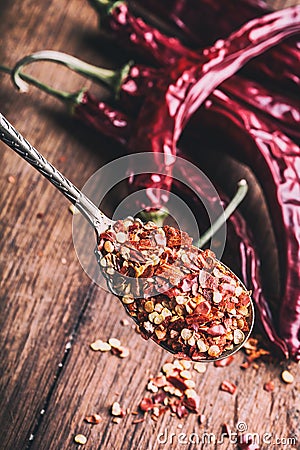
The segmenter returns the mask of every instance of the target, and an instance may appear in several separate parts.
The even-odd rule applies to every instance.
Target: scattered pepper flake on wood
[[[143,418],[141,418],[133,420],[132,424],[137,424],[141,423],[145,421],[145,420],[144,416]]]
[[[265,391],[269,392],[273,392],[275,388],[275,384],[272,380],[267,382],[265,382],[263,387]]]
[[[84,420],[88,423],[93,424],[99,424],[101,421],[102,420],[100,415],[95,413],[94,414],[87,416],[86,416]]]
[[[207,365],[204,363],[196,362],[194,365],[194,369],[199,373],[205,373],[207,369]]]
[[[119,403],[120,402],[114,402],[111,407],[111,414],[115,417],[117,417],[121,418],[125,417],[126,413],[121,407]]]
[[[226,358],[224,358],[220,360],[215,361],[214,364],[215,367],[225,367],[231,364],[234,359],[234,357],[235,356],[231,355]]]
[[[230,393],[232,395],[234,394],[237,388],[237,386],[235,384],[228,380],[224,380],[221,384],[220,386],[220,390],[226,392]]]
[[[87,437],[82,434],[77,434],[74,438],[74,442],[81,445],[85,445],[87,442]]]
[[[16,178],[12,175],[9,175],[7,178],[8,183],[13,184],[17,183],[16,182]]]

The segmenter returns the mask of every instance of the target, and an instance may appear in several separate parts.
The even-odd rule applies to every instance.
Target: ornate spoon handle
[[[72,203],[73,203],[84,216],[94,227],[98,233],[110,225],[112,221],[107,217],[75,186],[65,177],[42,155],[16,130],[4,116],[0,112],[0,139],[17,153],[38,171],[48,180]]]

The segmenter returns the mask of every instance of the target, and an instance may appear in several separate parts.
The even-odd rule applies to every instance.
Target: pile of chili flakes
[[[188,358],[196,361],[220,357],[224,353],[243,343],[249,331],[251,320],[251,308],[250,293],[244,289],[237,277],[215,258],[214,253],[209,250],[204,251],[192,246],[192,239],[186,233],[169,226],[159,227],[152,222],[144,224],[139,220],[130,217],[122,221],[118,221],[101,235],[98,244],[97,256],[110,290],[120,297],[127,311],[140,327],[141,335],[146,339],[150,338],[180,358]]]

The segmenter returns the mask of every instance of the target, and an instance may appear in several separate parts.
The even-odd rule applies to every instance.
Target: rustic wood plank
[[[71,218],[66,200],[61,196],[29,166],[1,144],[0,205],[0,267],[1,279],[0,354],[1,392],[0,396],[1,448],[11,450],[28,448],[42,450],[75,448],[74,435],[81,432],[89,438],[85,449],[130,449],[183,448],[178,436],[183,431],[188,437],[194,432],[201,438],[205,432],[220,436],[222,423],[227,422],[234,432],[238,421],[244,421],[252,432],[272,432],[280,438],[288,438],[299,433],[299,398],[300,382],[296,364],[290,366],[297,379],[290,387],[281,383],[279,364],[260,364],[259,369],[240,370],[243,354],[238,355],[232,365],[223,370],[209,366],[205,374],[197,376],[197,390],[202,393],[200,412],[206,415],[206,422],[200,426],[195,415],[181,421],[167,414],[154,423],[148,416],[142,424],[132,425],[135,416],[127,415],[119,425],[112,423],[109,408],[116,399],[126,408],[134,411],[143,396],[149,375],[156,374],[168,355],[152,343],[145,343],[131,327],[123,327],[119,321],[126,316],[118,300],[96,287],[84,273],[77,260],[71,239]],[[0,89],[1,111],[54,163],[79,187],[106,160],[118,154],[118,148],[101,139],[101,153],[94,151],[100,137],[68,119],[61,105],[32,88],[28,96],[16,94],[6,76],[0,75]],[[96,30],[96,16],[88,5],[78,0],[50,0],[40,3],[26,1],[2,2],[1,34],[3,44],[0,49],[1,62],[10,65],[24,54],[44,48],[62,50],[96,63],[105,62],[93,36]],[[91,84],[55,65],[42,64],[27,71],[62,89],[74,91]],[[115,336],[131,349],[130,357],[122,360],[110,354],[93,353],[88,344],[99,337],[105,339]],[[218,386],[225,378],[237,383],[238,390],[234,397],[219,391]],[[100,412],[103,421],[94,427],[83,422],[84,417],[91,412]],[[267,394],[261,386],[270,379],[275,380],[275,391]],[[166,431],[174,443],[159,445],[158,436]],[[228,440],[214,447],[222,450],[234,448]],[[278,1],[271,3],[278,7],[297,3]],[[15,177],[15,183],[8,183],[8,176]],[[195,448],[192,443],[186,443],[185,448]],[[208,448],[204,442],[196,448]],[[261,449],[271,448],[266,443]],[[292,449],[291,445],[282,448]]]
[[[1,377],[1,448],[24,449],[31,433],[39,419],[39,412],[43,408],[60,369],[59,365],[65,356],[66,345],[71,339],[81,315],[89,299],[90,279],[85,275],[76,259],[71,236],[71,217],[66,200],[56,192],[52,186],[10,150],[1,144],[0,160],[2,169],[0,178],[1,192],[1,216],[0,220],[1,238],[1,333],[0,367]],[[92,151],[99,137],[79,126],[74,131],[74,124],[67,118],[61,105],[33,89],[28,95],[20,96],[13,88],[7,75],[1,74],[1,110],[18,129],[70,178],[80,187],[104,158]],[[88,40],[90,27],[96,24],[96,16],[88,5],[81,2],[45,2],[41,5],[26,1],[3,6],[1,29],[2,40],[1,53],[1,63],[11,66],[24,54],[44,48],[64,50],[95,62],[102,60],[97,49],[87,44],[82,35]],[[55,81],[60,88],[73,91],[82,87],[83,79],[69,72],[66,83],[66,71],[57,69],[55,65],[44,65],[42,69],[35,67],[30,71],[46,81]],[[9,175],[15,178],[15,184],[8,183]]]

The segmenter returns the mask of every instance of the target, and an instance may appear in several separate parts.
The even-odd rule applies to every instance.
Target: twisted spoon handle
[[[105,229],[113,222],[107,217],[75,186],[65,177],[42,155],[16,130],[4,116],[0,112],[0,139],[17,153],[38,171],[60,191],[70,202],[74,204],[77,208],[96,230],[98,233]]]

